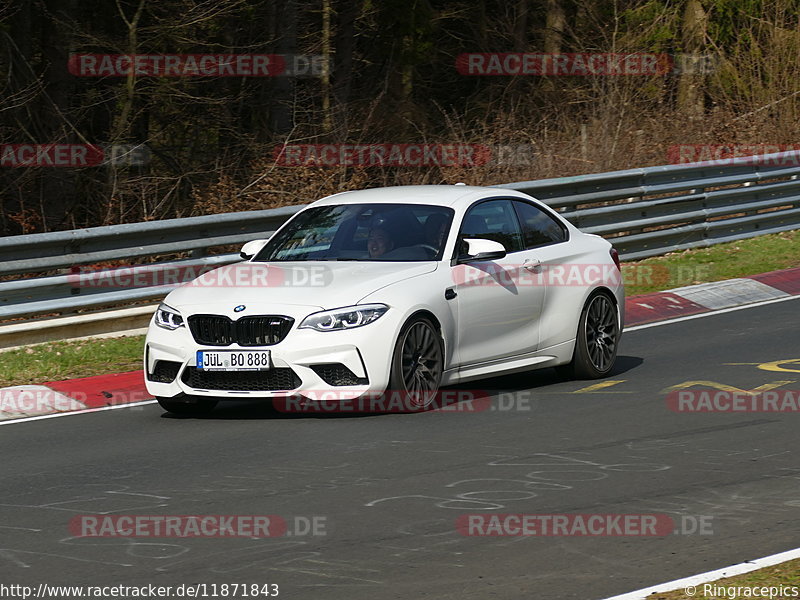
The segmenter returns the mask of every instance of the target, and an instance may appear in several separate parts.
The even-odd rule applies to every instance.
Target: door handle
[[[526,259],[523,263],[523,268],[531,272],[539,272],[541,266],[541,262],[537,259]]]

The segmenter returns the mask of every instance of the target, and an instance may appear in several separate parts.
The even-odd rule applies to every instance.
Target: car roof
[[[501,196],[506,197],[512,196],[530,200],[530,196],[510,189],[460,185],[419,185],[415,186],[394,186],[342,192],[321,199],[311,204],[315,206],[357,203],[394,203],[423,204],[453,207],[458,204],[467,205],[481,198]]]

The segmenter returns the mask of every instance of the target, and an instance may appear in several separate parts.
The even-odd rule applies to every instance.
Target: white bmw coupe
[[[192,414],[211,410],[219,400],[298,398],[307,403],[334,398],[344,401],[399,391],[423,409],[433,404],[439,386],[542,367],[555,367],[568,377],[587,379],[608,376],[614,365],[624,320],[624,290],[617,253],[607,240],[580,231],[544,204],[523,193],[500,188],[457,186],[407,186],[344,192],[314,202],[296,214],[267,240],[250,240],[242,249],[242,262],[214,269],[172,291],[158,308],[150,324],[144,354],[146,388],[167,411]]]

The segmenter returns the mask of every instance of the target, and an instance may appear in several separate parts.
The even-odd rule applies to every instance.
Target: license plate
[[[197,351],[196,362],[198,369],[208,371],[252,371],[267,370],[271,369],[270,350],[249,350],[243,351],[233,350],[217,351],[201,350]]]

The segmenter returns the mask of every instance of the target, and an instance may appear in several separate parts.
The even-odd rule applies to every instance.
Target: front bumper
[[[352,330],[324,332],[296,328],[305,315],[291,315],[288,310],[281,312],[295,318],[295,324],[283,340],[275,345],[259,347],[232,345],[224,347],[205,346],[197,343],[186,326],[171,331],[157,326],[151,321],[145,345],[145,381],[148,392],[156,397],[171,398],[184,395],[222,399],[263,399],[297,396],[310,400],[331,399],[352,400],[367,394],[382,393],[388,385],[392,351],[399,324],[390,310],[376,322]],[[264,371],[205,371],[196,369],[197,350],[269,350],[271,354],[271,369]],[[276,314],[280,312],[271,308],[269,312]]]

